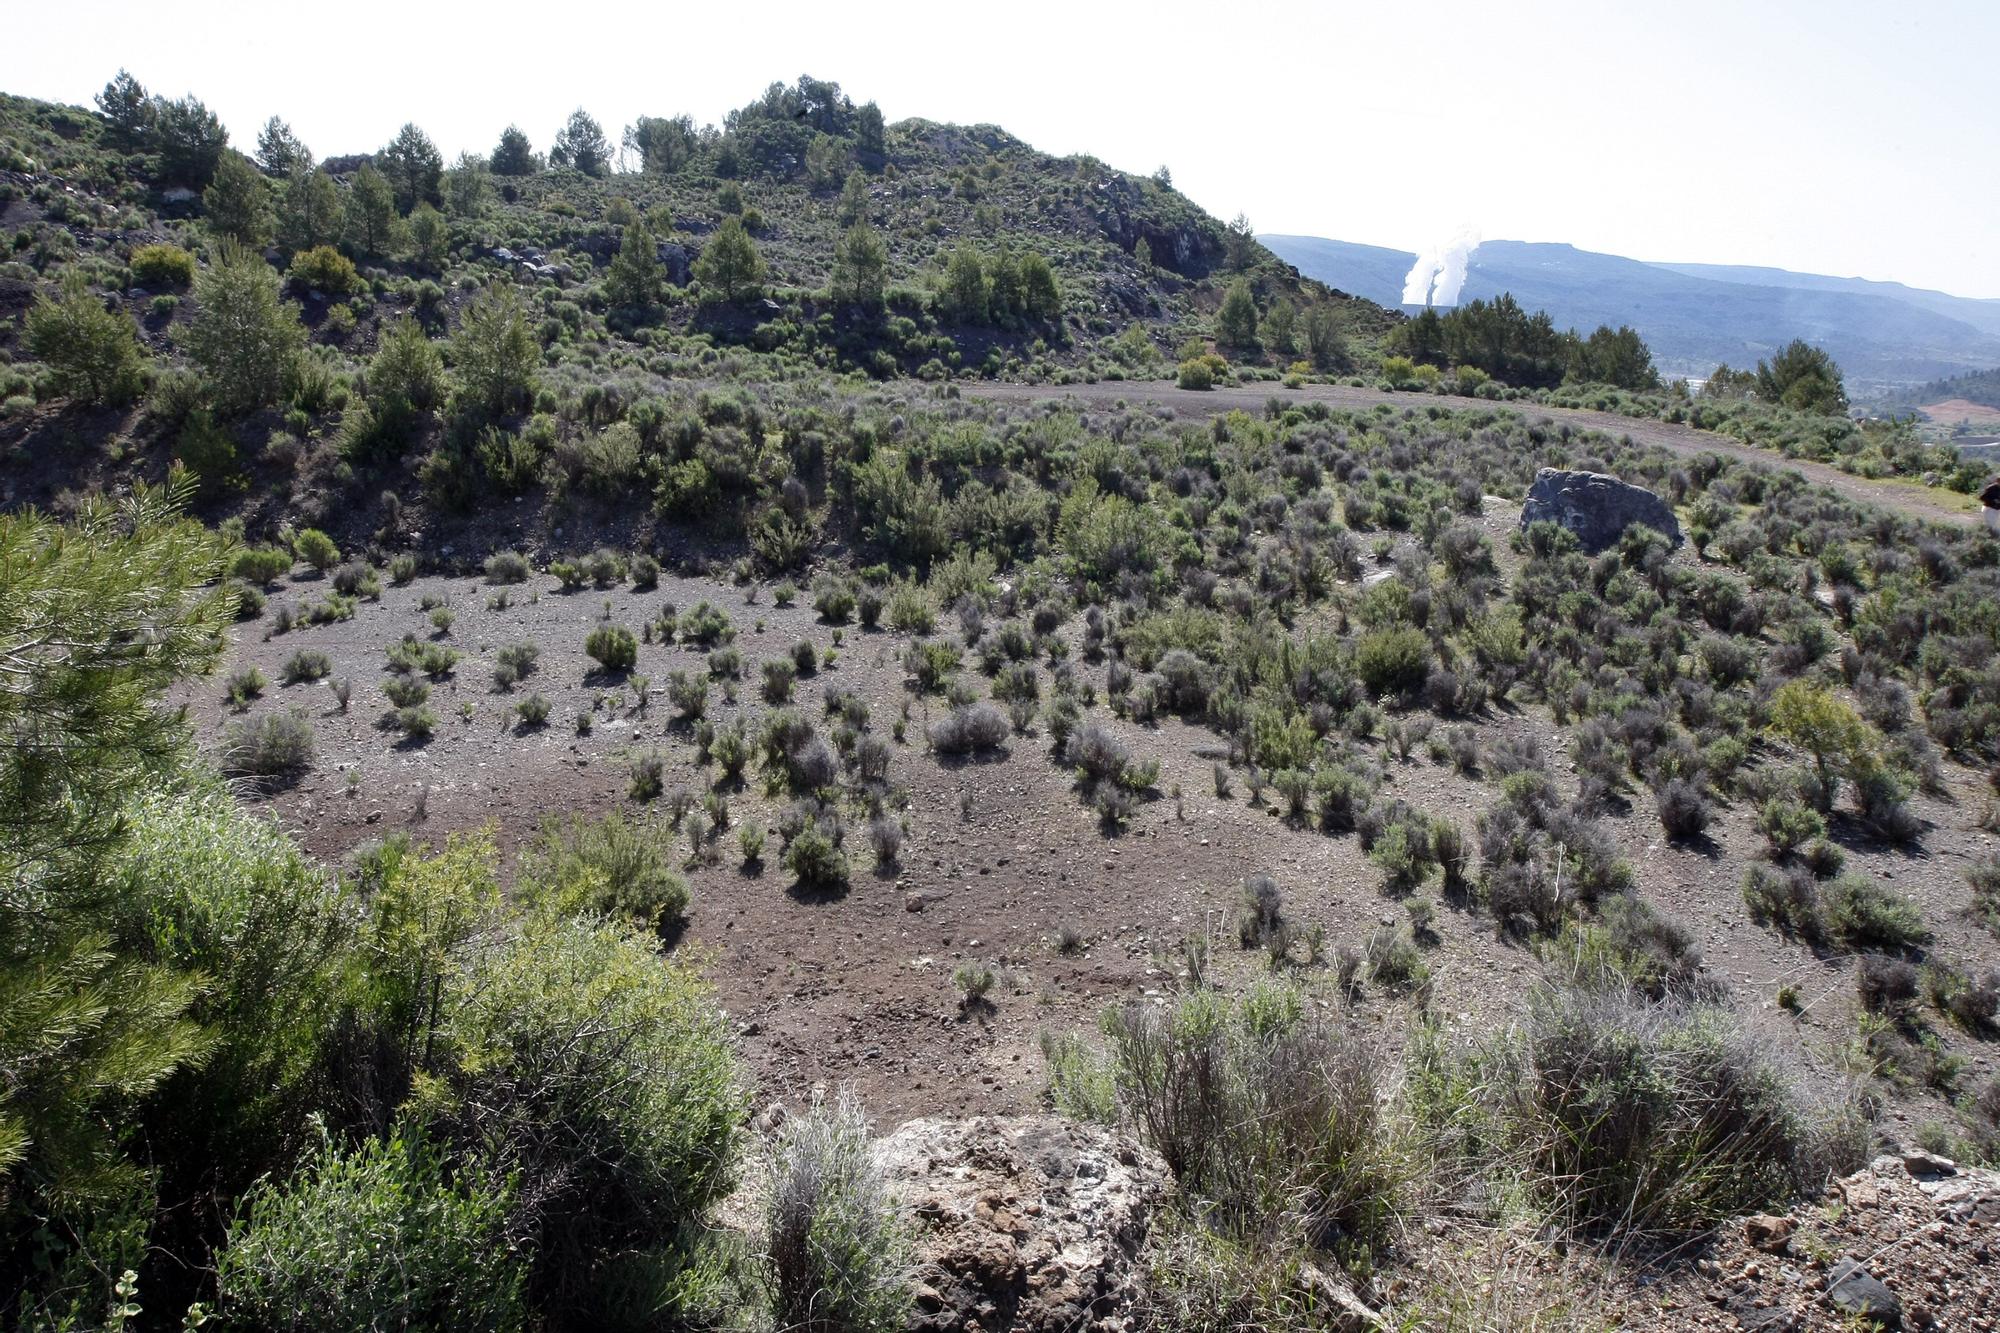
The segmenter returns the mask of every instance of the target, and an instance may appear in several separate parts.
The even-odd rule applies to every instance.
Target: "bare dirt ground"
[[[819,720],[823,682],[859,690],[884,736],[911,700],[906,744],[896,747],[890,779],[909,792],[909,834],[896,870],[876,871],[859,830],[850,835],[852,890],[832,901],[798,894],[771,854],[759,874],[740,868],[733,826],[688,873],[694,904],[675,947],[701,959],[739,1031],[763,1099],[792,1099],[817,1084],[852,1083],[882,1124],[924,1114],[1009,1113],[1035,1108],[1043,1087],[1039,1034],[1092,1026],[1108,1005],[1167,994],[1177,981],[1171,955],[1185,935],[1210,934],[1221,984],[1238,988],[1270,968],[1263,954],[1238,949],[1232,916],[1244,876],[1267,872],[1280,883],[1288,918],[1325,927],[1327,954],[1405,916],[1355,841],[1294,827],[1248,797],[1239,771],[1226,798],[1215,793],[1216,734],[1172,719],[1145,727],[1090,710],[1163,768],[1157,791],[1120,836],[1106,836],[1038,735],[1015,737],[1003,759],[943,762],[922,746],[926,709],[903,686],[904,635],[845,627],[835,666],[797,684],[798,707]],[[758,716],[757,667],[803,638],[830,648],[836,632],[803,603],[779,610],[763,592],[704,579],[664,578],[659,589],[558,592],[540,575],[495,610],[483,580],[434,577],[387,589],[352,620],[265,637],[278,606],[317,602],[324,585],[306,577],[273,594],[265,618],[239,626],[225,670],[254,664],[273,682],[246,715],[299,706],[316,727],[318,763],[296,786],[259,799],[316,854],[331,861],[396,829],[428,841],[491,823],[511,858],[546,816],[619,807],[658,819],[626,798],[631,757],[656,750],[667,761],[666,789],[706,790],[691,737],[661,697],[641,712],[624,684],[587,675],[583,637],[603,616],[636,629],[670,602],[683,610],[708,597],[735,620],[746,676],[736,703],[711,694],[713,719]],[[1667,843],[1643,789],[1611,824],[1649,900],[1692,925],[1711,965],[1757,1024],[1822,1070],[1854,1034],[1853,959],[1822,958],[1748,921],[1739,884],[1761,843],[1745,806],[1728,809],[1699,848]],[[1976,775],[1953,767],[1949,794],[1916,803],[1932,827],[1921,852],[1903,853],[1846,838],[1850,866],[1881,877],[1920,903],[1943,951],[1968,963],[1993,959],[1993,939],[1971,919],[1963,865],[2000,842],[1972,824],[1982,798]],[[1433,972],[1432,1009],[1449,1028],[1478,1033],[1504,1023],[1541,965],[1529,948],[1498,936],[1486,917],[1442,908],[1425,956]],[[437,735],[416,745],[381,727],[384,649],[407,634],[432,635],[422,598],[439,597],[457,613],[448,640],[466,654],[453,678],[434,687]],[[1496,789],[1418,754],[1387,761],[1389,793],[1471,828]],[[1400,1047],[1414,1009],[1408,997],[1371,991],[1353,1006],[1354,1023],[1392,1052]],[[1564,776],[1562,732],[1538,705],[1506,706],[1478,724],[1483,746],[1510,732],[1537,734]],[[284,659],[304,647],[324,650],[354,687],[351,710],[340,713],[326,684],[277,685]],[[961,1012],[949,974],[966,961],[993,963],[1004,977],[989,1009]],[[541,647],[541,669],[510,695],[490,682],[496,650],[526,640]],[[204,744],[215,746],[232,719],[218,675],[189,694]],[[659,689],[671,669],[705,670],[702,649],[643,644],[638,668]],[[752,771],[748,788],[729,797],[732,821],[770,822],[783,799],[766,797]],[[1992,1049],[1948,1028],[1945,1039],[1969,1060],[1966,1087],[1995,1069]],[[1890,1121],[1906,1133],[1942,1107],[1914,1091],[1891,1104]],[[512,705],[533,691],[554,705],[546,728],[513,726]],[[1498,539],[1519,520],[1516,507],[1491,501],[1485,523]],[[1780,984],[1795,984],[1807,1003],[1796,1020],[1773,1002]],[[622,696],[581,736],[574,718],[615,690]],[[1084,932],[1086,947],[1066,956],[1054,944],[1063,926]],[[1334,990],[1326,962],[1304,969],[1309,982]]]
[[[1902,480],[1874,480],[1857,477],[1825,464],[1788,459],[1719,434],[1682,425],[1601,412],[1526,404],[1499,404],[1479,399],[1394,392],[1340,385],[1311,384],[1294,391],[1265,383],[1197,391],[1158,381],[1118,381],[1055,387],[999,382],[966,382],[959,390],[970,397],[1017,402],[1071,399],[1098,405],[1124,401],[1160,404],[1188,417],[1213,417],[1237,410],[1260,413],[1271,398],[1322,402],[1348,408],[1382,406],[1417,409],[1434,404],[1458,409],[1514,411],[1531,420],[1545,419],[1661,447],[1688,457],[1705,452],[1793,469],[1855,501],[1879,505],[1921,520],[1954,524],[1977,523],[1977,503],[1968,497]]]

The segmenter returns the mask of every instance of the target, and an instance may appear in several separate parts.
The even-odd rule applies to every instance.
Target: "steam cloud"
[[[1478,233],[1470,228],[1462,228],[1452,240],[1419,254],[1406,280],[1402,298],[1403,305],[1420,306],[1456,306],[1466,276],[1471,256],[1481,242]]]

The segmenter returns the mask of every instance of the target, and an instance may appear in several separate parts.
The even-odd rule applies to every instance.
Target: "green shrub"
[[[767,1245],[773,1281],[773,1313],[780,1327],[803,1330],[900,1330],[911,1307],[909,1240],[874,1154],[863,1113],[850,1091],[830,1104],[816,1099],[810,1109],[786,1123],[772,1157],[766,1208]]]
[[[1206,358],[1185,360],[1179,364],[1177,372],[1177,386],[1182,389],[1193,390],[1212,390],[1215,380],[1215,375]]]
[[[91,292],[81,273],[73,270],[63,281],[59,300],[40,294],[25,316],[25,342],[29,353],[49,367],[57,392],[80,402],[118,404],[130,402],[143,389],[145,356],[138,342],[136,325],[126,313],[109,310],[102,299]]]
[[[1373,696],[1406,695],[1422,687],[1429,672],[1431,653],[1429,640],[1422,631],[1407,626],[1375,631],[1362,636],[1355,649],[1355,671]]]
[[[638,657],[638,645],[636,637],[629,628],[619,625],[598,625],[586,636],[585,651],[605,672],[628,672],[636,665]]]
[[[1456,1058],[1428,1039],[1413,1055],[1409,1098],[1427,1155],[1447,1169],[1461,1167],[1510,1188],[1522,1185],[1563,1223],[1596,1234],[1663,1236],[1697,1233],[1740,1213],[1784,1207],[1803,1190],[1854,1164],[1867,1145],[1839,1109],[1809,1108],[1771,1052],[1746,1033],[1728,1010],[1705,1003],[1652,999],[1620,987],[1544,986],[1532,993],[1522,1026]]]
[[[490,946],[450,988],[445,1031],[459,1058],[448,1115],[457,1131],[482,1144],[517,1175],[514,1227],[536,1267],[530,1282],[551,1325],[572,1328],[649,1326],[674,1299],[676,1277],[696,1265],[704,1220],[733,1186],[747,1100],[732,1051],[728,1019],[693,970],[660,955],[657,939],[626,924],[537,914],[513,937]]]
[[[1853,874],[1843,876],[1822,890],[1820,898],[1827,934],[1849,949],[1895,950],[1911,947],[1931,938],[1917,906],[1865,875]]]
[[[562,909],[628,917],[654,929],[681,920],[690,901],[686,883],[672,867],[671,841],[653,824],[628,820],[614,810],[593,821],[579,817],[545,822],[537,842],[523,862],[523,875],[538,896],[558,904]]]
[[[245,547],[235,555],[231,571],[236,577],[255,585],[270,585],[288,573],[294,564],[293,556],[282,548],[274,546]]]
[[[488,582],[504,585],[526,582],[531,573],[531,568],[526,558],[517,552],[505,551],[490,555],[483,566]]]
[[[281,1183],[269,1179],[251,1190],[220,1257],[217,1274],[218,1311],[232,1327],[336,1332],[419,1327],[440,1330],[512,1330],[526,1327],[524,1258],[507,1234],[509,1214],[518,1201],[509,1184],[475,1165],[456,1170],[405,1129],[384,1140],[368,1140],[349,1150],[327,1139],[297,1174]]]
[[[296,535],[293,544],[294,555],[322,574],[340,562],[341,556],[339,548],[327,534],[317,528],[307,528]]]
[[[306,649],[293,653],[281,667],[281,678],[286,685],[316,681],[331,675],[332,663],[328,654],[319,650]]]
[[[808,823],[794,838],[784,854],[783,864],[796,878],[801,888],[815,892],[842,891],[848,885],[849,869],[845,854],[833,840],[815,824]]]
[[[1293,989],[1260,986],[1238,1002],[1206,989],[1184,996],[1169,1008],[1133,1003],[1105,1017],[1119,1106],[1144,1142],[1161,1153],[1184,1191],[1214,1227],[1227,1235],[1273,1237],[1289,1222],[1301,1223],[1314,1242],[1368,1245],[1382,1236],[1399,1186],[1377,1097],[1372,1062],[1361,1047]]]
[[[185,288],[193,283],[196,271],[195,257],[180,246],[169,244],[148,244],[134,249],[128,262],[135,284],[147,287]]]
[[[298,287],[315,290],[335,298],[344,298],[364,289],[365,285],[352,262],[332,246],[321,245],[294,255],[288,271],[289,280]]]

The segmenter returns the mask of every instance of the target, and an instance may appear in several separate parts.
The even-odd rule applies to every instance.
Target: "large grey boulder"
[[[893,1191],[915,1219],[917,1271],[916,1306],[908,1327],[928,1333],[1008,1329],[1028,1333],[1068,1333],[1125,1327],[1139,1286],[1134,1262],[1155,1212],[1172,1183],[1164,1161],[1126,1135],[1054,1116],[927,1118],[905,1122],[879,1143],[879,1159]]]
[[[1670,506],[1653,492],[1605,474],[1544,468],[1538,472],[1522,512],[1521,526],[1524,530],[1536,521],[1550,520],[1576,534],[1584,550],[1595,554],[1615,544],[1634,523],[1648,525],[1669,537],[1676,547],[1683,541],[1677,520]]]

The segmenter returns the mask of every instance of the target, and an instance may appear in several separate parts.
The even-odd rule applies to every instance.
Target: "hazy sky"
[[[487,150],[511,121],[543,149],[568,112],[581,103],[613,137],[637,114],[688,114],[713,122],[773,81],[809,73],[879,102],[887,117],[997,123],[1047,152],[1087,152],[1128,171],[1168,165],[1179,188],[1223,218],[1244,211],[1257,228],[1423,250],[1467,227],[1489,239],[1560,241],[1645,259],[1759,264],[1907,282],[1970,296],[2000,297],[2000,3],[1990,0],[1637,3],[1409,4],[998,5],[496,3],[162,4],[87,1],[16,5],[0,48],[0,89],[85,104],[122,63],[154,92],[196,92],[246,148],[267,115],[282,114],[319,155],[371,150],[413,118],[447,151]]]

